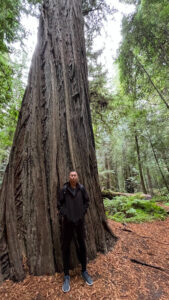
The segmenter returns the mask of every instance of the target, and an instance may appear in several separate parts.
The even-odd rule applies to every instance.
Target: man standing
[[[83,185],[78,182],[78,175],[76,171],[71,171],[69,175],[69,182],[65,183],[60,193],[60,198],[58,202],[57,206],[59,213],[63,218],[62,226],[63,226],[62,232],[63,232],[62,246],[62,250],[64,271],[64,282],[62,288],[63,292],[68,292],[70,289],[69,263],[70,257],[70,246],[73,235],[73,231],[77,237],[77,241],[79,245],[78,250],[76,245],[77,252],[82,268],[82,276],[88,285],[92,285],[93,282],[86,269],[86,255],[85,236],[84,217],[86,212],[89,205],[89,198],[85,189]]]

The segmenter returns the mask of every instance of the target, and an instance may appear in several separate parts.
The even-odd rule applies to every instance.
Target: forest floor
[[[37,277],[28,275],[23,282],[17,283],[8,280],[0,286],[0,299],[16,300],[52,300],[61,299],[65,300],[69,299],[94,300],[118,300],[122,299],[133,300],[155,300],[160,299],[169,300],[169,217],[164,221],[154,221],[149,223],[135,224],[122,224],[108,219],[108,223],[114,233],[119,238],[113,250],[104,255],[99,253],[96,258],[88,263],[88,271],[91,275],[94,281],[93,285],[89,286],[85,283],[80,275],[80,265],[75,269],[70,271],[71,281],[71,291],[65,294],[62,291],[63,274],[56,273],[54,276],[41,276]]]

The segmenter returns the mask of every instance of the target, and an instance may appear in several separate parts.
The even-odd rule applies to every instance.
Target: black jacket
[[[83,185],[78,183],[77,184],[76,189],[74,192],[72,189],[69,182],[66,182],[60,192],[60,195],[59,200],[57,204],[58,212],[59,210],[60,215],[65,216],[71,221],[76,222],[84,217],[85,214],[89,205],[89,198],[87,193]]]

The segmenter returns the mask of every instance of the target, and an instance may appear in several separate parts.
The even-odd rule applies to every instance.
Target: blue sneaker
[[[69,275],[65,275],[64,278],[64,282],[62,288],[63,292],[67,292],[70,291],[70,276]]]
[[[87,271],[83,271],[85,272],[82,272],[82,276],[85,281],[88,285],[93,285],[93,281],[91,277],[90,276]]]

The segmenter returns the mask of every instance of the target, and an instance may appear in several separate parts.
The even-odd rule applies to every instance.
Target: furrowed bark
[[[90,198],[90,205],[86,217],[86,239],[88,260],[95,258],[98,250],[105,253],[115,245],[116,238],[107,225],[105,213],[98,180],[98,174],[89,103],[89,99],[86,58],[83,27],[83,19],[81,11],[81,1],[77,0],[44,0],[39,26],[38,43],[33,58],[27,87],[24,96],[8,164],[2,185],[0,200],[0,281],[9,278],[16,280],[22,280],[25,275],[23,264],[23,257],[26,257],[30,273],[35,275],[52,274],[63,271],[61,245],[61,230],[56,208],[59,190],[67,179],[69,172],[73,169],[77,170],[80,180],[85,186]],[[71,268],[77,266],[78,262],[73,241],[71,252]]]

